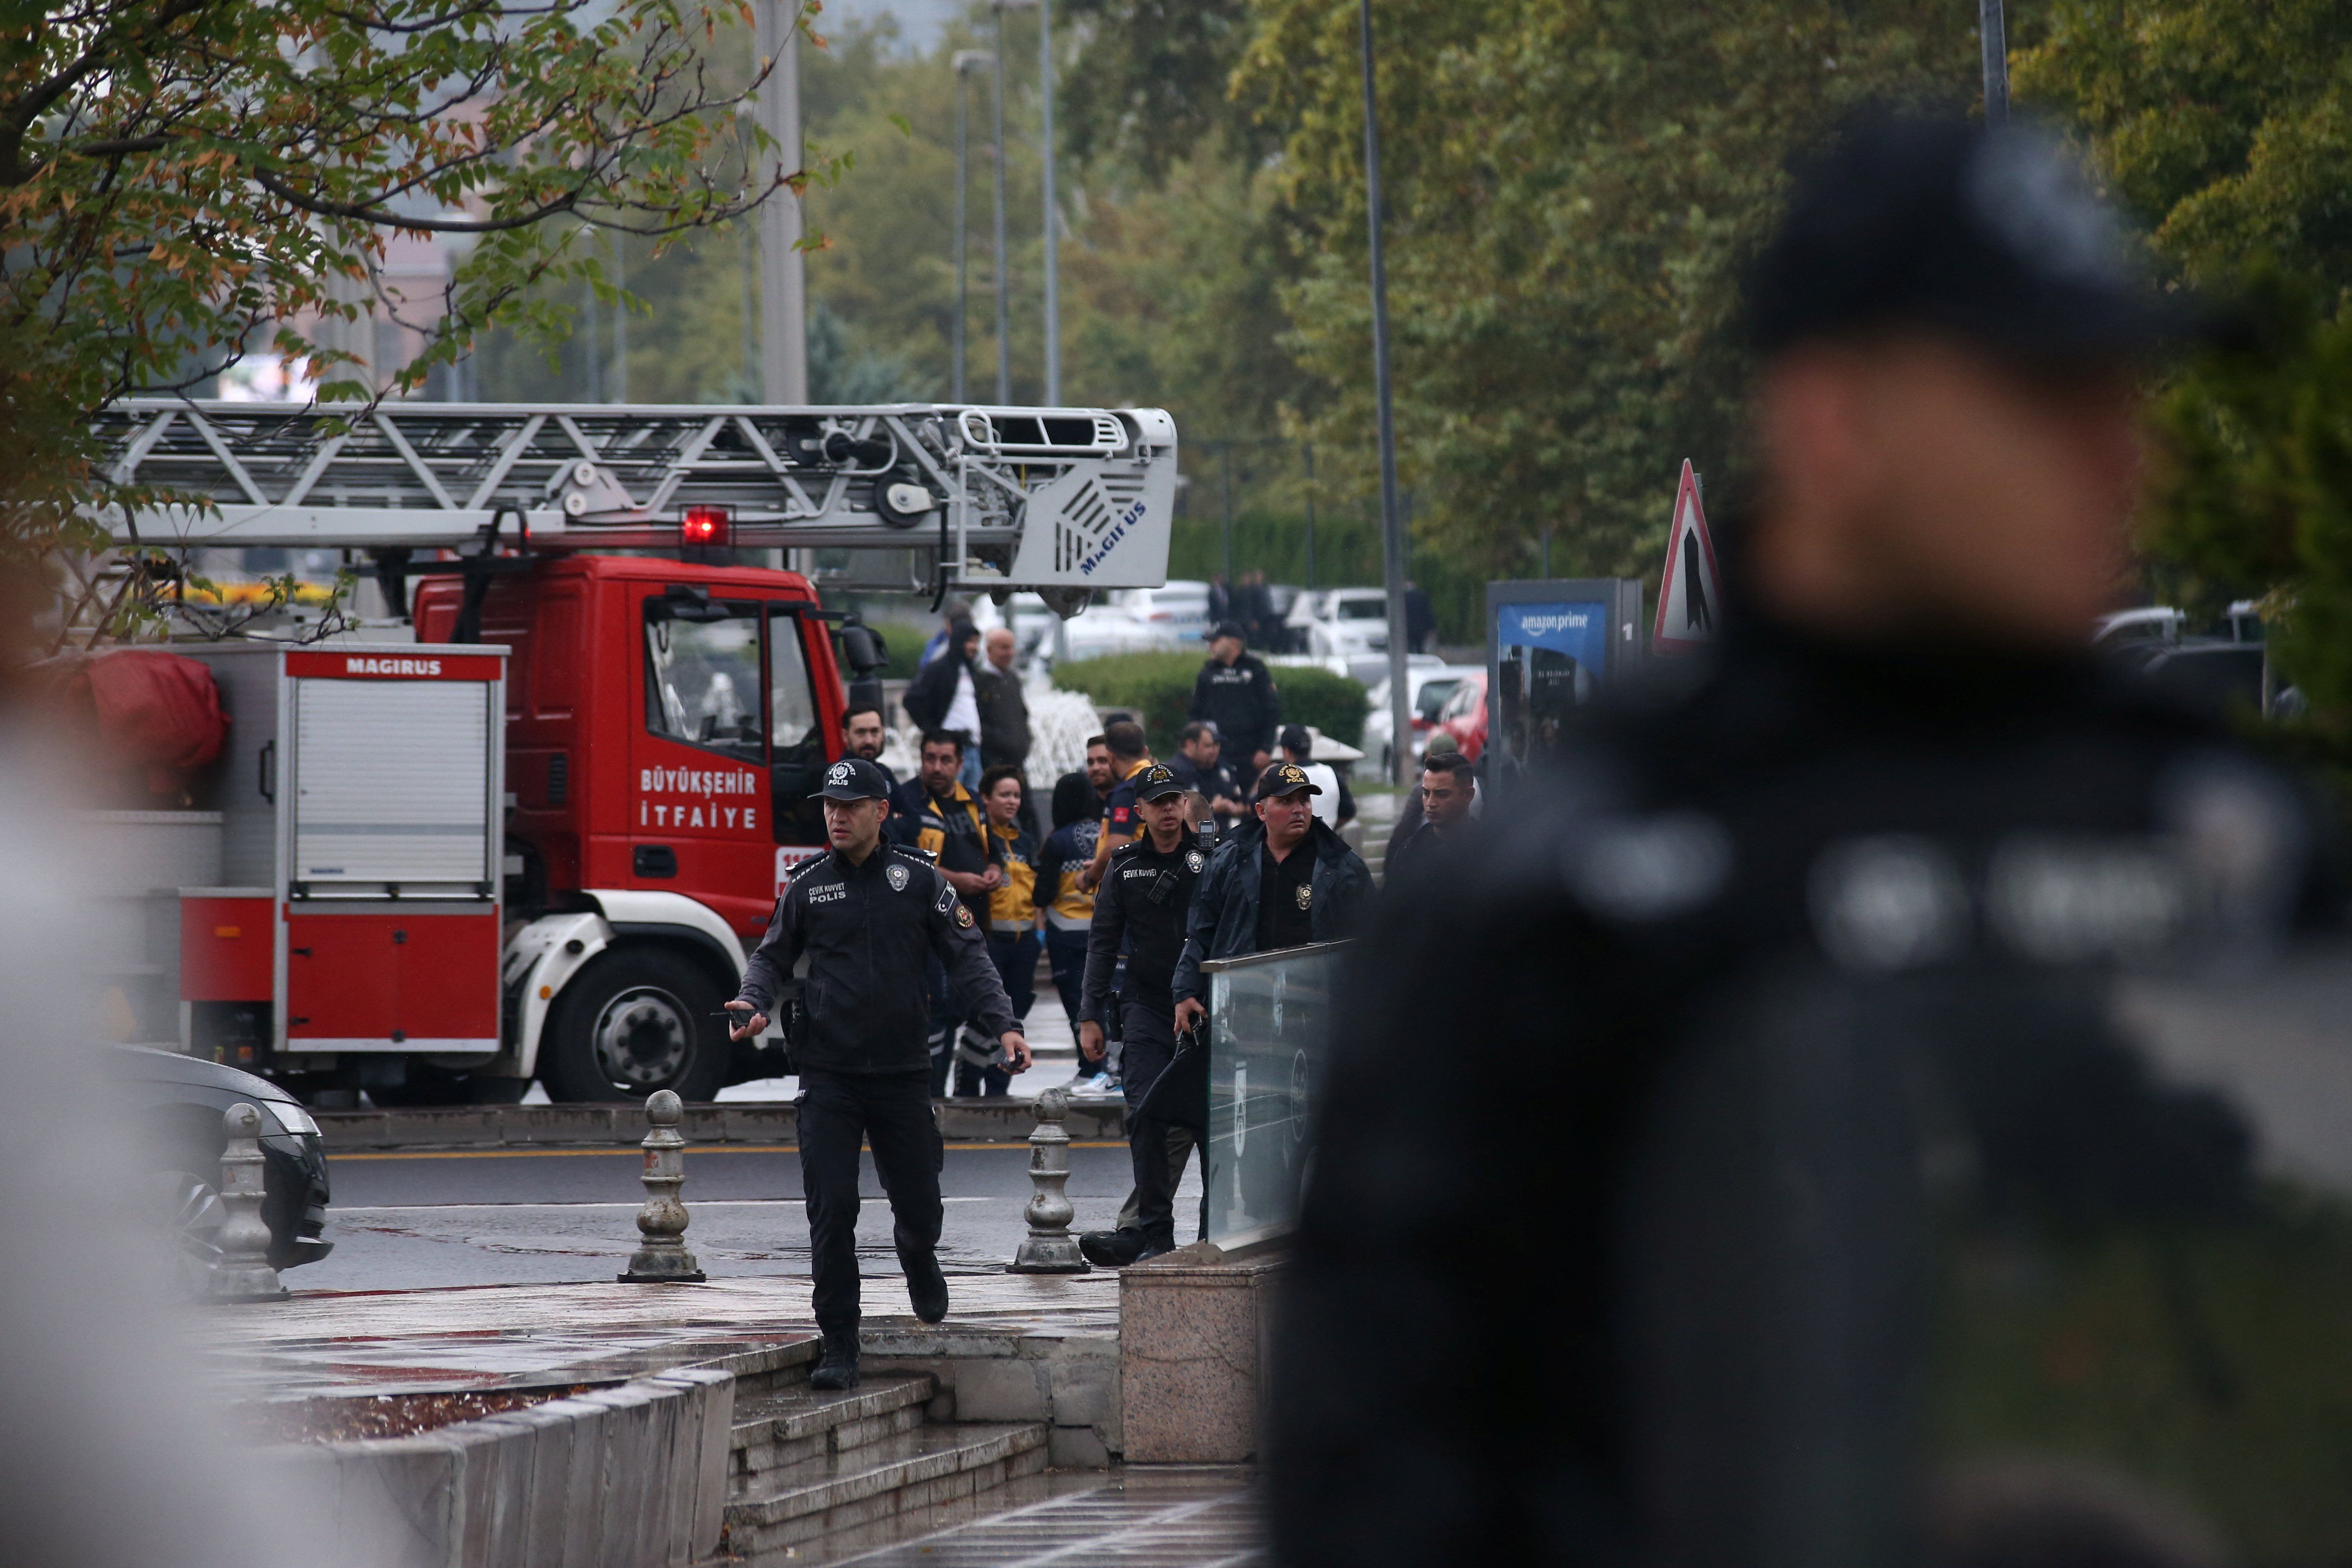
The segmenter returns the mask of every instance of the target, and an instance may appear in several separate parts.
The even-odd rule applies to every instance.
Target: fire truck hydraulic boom
[[[113,405],[98,419],[113,480],[172,498],[164,504],[111,510],[114,538],[122,545],[451,550],[499,537],[537,550],[663,549],[702,541],[681,526],[723,529],[725,542],[750,547],[935,551],[941,587],[1038,589],[1066,602],[1076,591],[1163,583],[1178,464],[1175,424],[1162,410],[1044,409],[910,405],[849,407],[383,403],[372,409],[140,399]]]

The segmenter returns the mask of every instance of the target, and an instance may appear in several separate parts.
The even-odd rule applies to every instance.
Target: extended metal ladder
[[[1089,590],[1163,583],[1177,478],[1176,427],[1166,412],[899,405],[856,407],[383,403],[373,409],[142,399],[111,406],[97,421],[113,481],[169,496],[165,504],[110,510],[118,544],[415,551],[519,542],[530,549],[670,548],[720,538],[738,546],[859,550],[935,550],[942,589],[1036,589],[1074,608]]]

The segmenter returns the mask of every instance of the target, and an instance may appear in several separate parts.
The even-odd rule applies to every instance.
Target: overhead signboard
[[[1675,503],[1653,637],[1654,652],[1680,653],[1694,651],[1718,635],[1722,607],[1720,579],[1696,473],[1688,459],[1683,464]]]

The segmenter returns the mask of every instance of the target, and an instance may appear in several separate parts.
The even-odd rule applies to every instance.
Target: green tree
[[[1769,7],[1646,5],[1622,0],[1382,0],[1379,71],[1401,460],[1423,543],[1493,576],[1525,574],[1541,530],[1553,528],[1555,571],[1632,575],[1654,570],[1679,460],[1696,458],[1718,499],[1736,489],[1746,363],[1733,331],[1738,270],[1781,198],[1785,158],[1865,98],[1960,95],[1974,85],[1977,58],[1969,8],[1919,0],[1807,0]],[[1297,353],[1328,395],[1307,426],[1358,494],[1372,487],[1370,354],[1356,8],[1316,0],[1259,0],[1259,24],[1235,89],[1288,131],[1281,169],[1306,255],[1302,278],[1286,291]]]
[[[2302,689],[2322,736],[2352,741],[2352,205],[2341,174],[2352,139],[2352,5],[2306,0],[2231,7],[2200,0],[2079,0],[2053,7],[2040,42],[2018,62],[2019,90],[2078,132],[2118,197],[2147,224],[2154,260],[2166,277],[2237,301],[2245,329],[2178,369],[2162,388],[2158,410],[2167,463],[2145,536],[2155,584],[2193,608],[2211,611],[2232,598],[2263,598],[2281,673]]]
[[[578,288],[615,298],[597,254],[600,231],[658,241],[733,220],[806,172],[778,174],[737,107],[758,72],[715,68],[714,59],[748,54],[742,0],[77,0],[57,6],[19,2],[0,35],[0,325],[13,426],[49,435],[50,445],[11,456],[65,473],[63,485],[7,487],[6,542],[19,556],[95,541],[76,509],[105,493],[79,434],[81,417],[126,394],[193,387],[259,338],[319,369],[329,398],[367,398],[383,389],[330,339],[334,324],[404,310],[425,333],[425,352],[388,379],[393,390],[414,390],[493,321],[561,337]],[[406,301],[385,290],[383,263],[397,238],[458,236],[466,249],[443,298]]]

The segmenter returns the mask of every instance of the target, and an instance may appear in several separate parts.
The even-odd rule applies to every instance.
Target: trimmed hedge
[[[1120,654],[1061,664],[1053,672],[1056,688],[1087,694],[1098,707],[1131,709],[1139,713],[1156,756],[1174,755],[1178,733],[1188,720],[1192,694],[1204,656],[1182,650]],[[1280,697],[1284,721],[1306,724],[1351,746],[1360,745],[1367,710],[1367,688],[1356,679],[1315,668],[1276,667],[1272,671]]]

